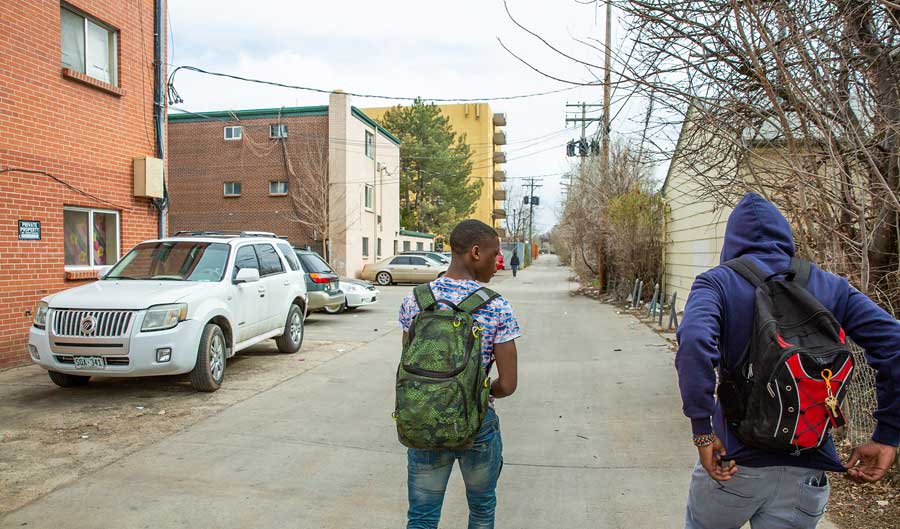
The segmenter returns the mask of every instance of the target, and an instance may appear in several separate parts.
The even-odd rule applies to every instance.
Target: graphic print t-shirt
[[[473,314],[474,319],[484,328],[482,332],[482,364],[487,369],[494,360],[494,344],[509,342],[521,336],[520,328],[509,302],[501,296],[496,298]],[[442,299],[457,305],[472,293],[481,288],[481,284],[471,280],[457,280],[443,277],[429,283],[439,306]],[[414,318],[420,311],[412,292],[403,299],[399,314],[399,322],[405,332],[408,332]]]

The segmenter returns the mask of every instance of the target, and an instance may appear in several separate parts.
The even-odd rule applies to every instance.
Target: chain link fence
[[[877,408],[875,382],[875,371],[866,361],[863,349],[853,344],[852,348],[856,369],[852,383],[849,387],[847,397],[845,401],[845,410],[847,417],[847,423],[844,433],[844,437],[849,440],[852,445],[862,444],[869,441],[876,424],[872,413]]]
[[[852,447],[869,442],[876,424],[873,413],[877,407],[876,388],[876,372],[866,361],[864,350],[853,343],[852,348],[856,369],[853,380],[850,386],[844,404],[844,409],[847,420],[843,433],[843,438],[849,441]],[[896,461],[893,471],[894,475],[900,474],[900,461]]]

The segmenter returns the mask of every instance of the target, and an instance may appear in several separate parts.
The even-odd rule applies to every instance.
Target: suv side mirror
[[[244,268],[239,270],[234,280],[235,284],[247,283],[251,283],[258,282],[260,279],[259,270],[255,268]]]

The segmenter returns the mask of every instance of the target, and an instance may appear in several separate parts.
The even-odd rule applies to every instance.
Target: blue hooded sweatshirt
[[[718,266],[696,277],[689,296],[681,325],[677,332],[679,347],[675,361],[685,416],[691,419],[694,435],[715,432],[724,444],[728,459],[749,467],[792,466],[834,471],[845,471],[830,439],[819,449],[796,456],[766,452],[743,445],[725,423],[722,411],[715,398],[716,374],[720,358],[725,357],[729,365],[736,365],[746,348],[753,325],[754,287],[730,268]],[[868,298],[850,285],[846,279],[824,271],[813,265],[807,288],[837,319],[854,342],[865,349],[868,362],[877,372],[876,380],[878,408],[874,413],[877,423],[872,440],[896,447],[900,441],[900,323]],[[786,270],[795,251],[790,225],[774,205],[754,193],[748,193],[737,205],[728,220],[720,262],[749,255],[764,272],[775,273]]]

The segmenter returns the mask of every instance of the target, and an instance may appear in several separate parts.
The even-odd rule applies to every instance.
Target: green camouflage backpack
[[[481,288],[471,294],[458,305],[443,301],[451,309],[440,308],[428,283],[414,288],[414,295],[420,310],[410,326],[396,376],[396,404],[395,417],[400,442],[408,447],[423,449],[457,449],[465,446],[477,435],[487,411],[490,385],[482,360],[481,328],[471,315],[499,296],[488,288]]]

